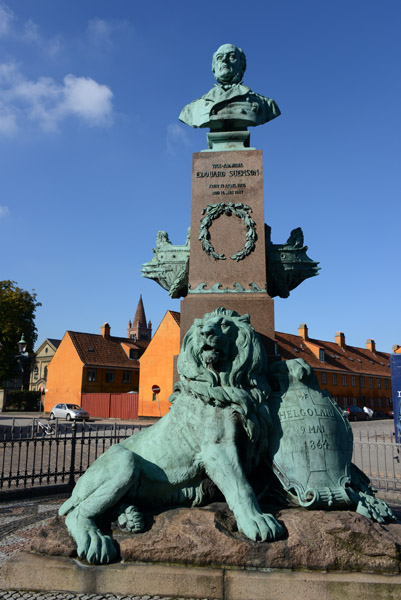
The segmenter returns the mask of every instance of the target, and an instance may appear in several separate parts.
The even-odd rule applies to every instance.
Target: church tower
[[[147,325],[145,312],[142,299],[142,295],[140,295],[134,319],[128,323],[127,336],[129,338],[140,341],[150,341],[152,332],[152,325],[150,320]]]

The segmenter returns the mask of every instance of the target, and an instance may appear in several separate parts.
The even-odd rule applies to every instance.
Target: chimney
[[[393,353],[398,353],[401,348],[401,346],[399,345],[393,345],[392,350]]]
[[[370,352],[374,353],[376,352],[375,341],[372,339],[368,339],[366,343],[366,347]]]
[[[303,323],[304,324],[300,324],[298,328],[298,335],[304,339],[304,340],[308,340],[309,339],[308,334],[308,328],[307,324]]]
[[[336,343],[343,349],[345,349],[346,346],[345,341],[345,336],[343,332],[337,332],[335,335],[335,343]]]
[[[109,339],[110,337],[110,326],[107,322],[102,325],[100,330],[101,334],[101,336],[105,339]]]

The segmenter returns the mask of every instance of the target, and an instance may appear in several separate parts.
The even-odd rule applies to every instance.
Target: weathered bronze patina
[[[249,282],[249,289],[235,281],[230,287],[217,283],[209,287],[204,283],[199,284],[196,288],[188,290],[189,255],[190,251],[189,234],[185,245],[173,245],[170,241],[167,233],[162,231],[157,232],[156,247],[153,251],[154,257],[142,266],[142,275],[155,281],[169,292],[170,296],[174,298],[185,297],[188,293],[238,293],[267,292],[271,298],[278,296],[286,299],[292,290],[298,286],[306,279],[317,275],[319,270],[318,263],[307,256],[308,247],[304,245],[304,241],[302,229],[298,228],[292,231],[290,236],[285,244],[273,244],[270,238],[271,228],[266,224],[266,288],[260,288],[255,282]],[[209,205],[205,209],[199,230],[199,239],[205,252],[215,260],[224,260],[228,258],[236,261],[243,260],[253,250],[257,238],[254,223],[249,214],[251,211],[247,205],[239,204],[234,205],[221,203]],[[228,211],[244,222],[245,231],[243,248],[235,254],[227,257],[223,254],[218,254],[213,247],[209,229],[212,221]]]
[[[246,67],[246,58],[244,52],[239,48],[231,44],[224,44],[213,54],[212,71],[218,83],[202,97],[185,106],[182,110],[179,119],[192,127],[210,127],[210,131],[239,131],[244,130],[249,126],[255,126],[263,124],[275,118],[280,115],[280,111],[275,101],[254,92],[248,87],[242,84],[242,80]]]

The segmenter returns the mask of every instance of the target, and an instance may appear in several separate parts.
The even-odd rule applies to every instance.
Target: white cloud
[[[0,206],[0,218],[5,217],[9,214],[9,210],[7,206]]]
[[[175,149],[178,145],[189,146],[190,142],[187,133],[183,127],[177,123],[170,123],[167,128],[167,141],[166,139],[167,147],[167,151],[171,154],[175,154]]]
[[[116,19],[109,21],[96,17],[89,21],[87,28],[88,38],[93,45],[98,47],[109,48],[112,42],[111,36],[127,26],[127,21]]]
[[[18,128],[23,128],[29,120],[35,122],[45,131],[57,131],[60,123],[68,117],[78,117],[87,124],[96,126],[111,124],[113,112],[112,101],[112,92],[109,87],[98,83],[90,78],[80,77],[70,74],[65,76],[61,84],[48,77],[40,77],[35,81],[27,79],[21,72],[17,63],[2,63],[0,67],[0,133],[10,135],[16,132]]]
[[[63,40],[63,39],[60,33],[49,40],[48,40],[45,46],[45,51],[49,56],[50,58],[54,58],[58,55],[62,48]]]
[[[94,18],[89,21],[87,29],[90,40],[96,45],[109,44],[111,35],[113,31],[113,27],[111,23],[103,19],[98,18]]]
[[[91,123],[96,125],[109,122],[112,112],[112,105],[111,100],[113,95],[111,91],[107,86],[99,84],[91,78],[77,77],[71,74],[64,77],[64,100],[60,107],[62,111],[67,114],[71,113],[81,117]]]
[[[10,34],[12,29],[12,23],[15,18],[13,11],[4,3],[0,3],[0,37],[6,36]]]
[[[24,25],[23,32],[21,38],[26,42],[32,43],[32,42],[36,43],[40,43],[42,41],[41,37],[39,33],[39,29],[38,25],[34,23],[30,18]]]
[[[53,59],[61,48],[61,36],[59,35],[52,38],[46,39],[40,34],[39,27],[32,19],[28,19],[25,23],[19,23],[15,13],[11,10],[9,6],[0,0],[0,38],[7,36],[15,40],[28,44],[35,44]]]

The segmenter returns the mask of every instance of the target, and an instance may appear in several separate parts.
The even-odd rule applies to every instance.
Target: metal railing
[[[382,434],[368,432],[359,432],[359,434],[354,433],[354,447],[352,460],[371,480],[372,485],[379,490],[401,492],[401,444],[395,443],[393,434],[380,433]]]
[[[113,444],[120,442],[149,425],[109,423],[98,425],[87,423],[68,423],[55,421],[51,422],[34,419],[29,426],[18,426],[0,427],[0,491],[39,486],[66,484],[72,487],[79,476],[104,452]],[[391,434],[381,434],[368,432],[354,433],[353,462],[370,478],[373,485],[380,490],[393,491],[401,493],[401,444],[396,444]]]
[[[35,418],[29,426],[22,426],[0,427],[0,490],[11,490],[36,486],[67,484],[72,487],[79,476],[104,452],[112,445],[121,441],[147,427],[147,425],[127,424],[110,424],[94,425],[87,423],[77,423],[43,422]]]

